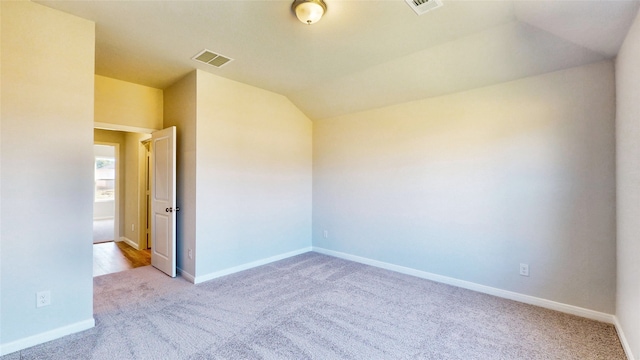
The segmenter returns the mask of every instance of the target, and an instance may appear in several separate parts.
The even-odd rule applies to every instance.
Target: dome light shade
[[[295,13],[298,19],[302,22],[309,25],[314,23],[320,20],[326,11],[326,5],[323,0],[295,0],[292,5],[292,9]]]

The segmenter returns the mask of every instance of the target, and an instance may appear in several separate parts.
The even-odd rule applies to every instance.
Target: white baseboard
[[[140,249],[137,243],[131,240],[126,237],[121,237],[120,236],[119,241],[122,241],[126,243],[137,250],[141,250]]]
[[[226,269],[200,276],[194,276],[190,274],[185,275],[184,270],[182,273],[183,277],[188,280],[190,276],[193,280],[189,280],[196,284],[245,270],[264,265],[277,261],[298,255],[312,251],[312,247],[306,247],[297,250],[278,255],[263,259]]]
[[[344,259],[389,270],[430,280],[495,296],[525,303],[599,321],[614,324],[614,315],[600,312],[575,306],[505,290],[478,284],[471,282],[435,274],[389,263],[383,262],[349,254],[317,247],[313,247],[313,251],[319,253]]]
[[[112,220],[115,218],[112,216],[108,216],[104,217],[94,217],[93,219],[94,221],[107,220]]]
[[[65,326],[42,333],[4,344],[0,344],[0,356],[6,355],[18,351],[72,334],[92,328],[95,326],[95,320],[92,318],[86,320]]]
[[[631,348],[624,333],[621,325],[618,320],[617,316],[614,316],[614,324],[619,338],[628,360],[635,360],[635,358],[632,353]]]
[[[178,267],[177,268],[177,274],[181,276],[186,280],[190,282],[195,284],[195,276]]]

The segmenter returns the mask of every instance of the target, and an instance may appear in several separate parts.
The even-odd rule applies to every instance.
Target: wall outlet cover
[[[520,266],[519,274],[522,276],[529,276],[529,265],[524,263],[521,263]]]
[[[41,307],[51,305],[51,295],[50,291],[42,291],[36,293],[36,305],[38,308]]]

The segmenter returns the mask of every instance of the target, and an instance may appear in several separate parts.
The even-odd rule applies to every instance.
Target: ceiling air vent
[[[217,54],[205,49],[193,57],[192,59],[212,66],[220,68],[224,65],[233,60],[233,59]],[[432,1],[434,0],[429,0]]]
[[[405,0],[408,5],[413,9],[416,14],[421,15],[427,12],[435,9],[443,5],[441,0]]]

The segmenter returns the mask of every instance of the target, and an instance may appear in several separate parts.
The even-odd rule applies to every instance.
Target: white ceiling
[[[320,119],[383,106],[480,87],[599,61],[615,56],[637,12],[639,2],[624,0],[489,0],[443,0],[445,6],[418,17],[403,0],[326,0],[328,11],[322,21],[310,26],[300,23],[290,10],[292,1],[269,0],[255,1],[236,0],[218,1],[118,1],[100,0],[66,1],[37,0],[37,2],[96,22],[96,74],[158,88],[165,88],[195,68],[285,95],[312,119]],[[219,69],[195,62],[190,58],[205,48],[235,60]]]

